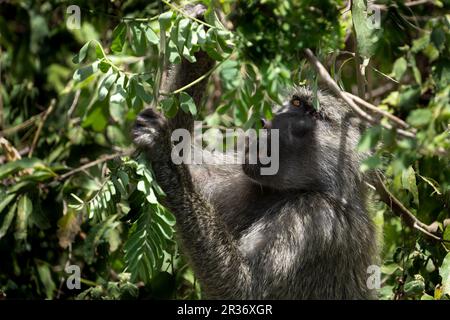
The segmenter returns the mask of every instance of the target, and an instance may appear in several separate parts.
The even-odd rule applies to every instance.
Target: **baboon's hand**
[[[162,115],[151,108],[147,108],[138,115],[132,130],[132,137],[135,144],[140,147],[148,151],[151,159],[157,156],[162,156],[166,152],[170,150],[169,129],[167,119]]]

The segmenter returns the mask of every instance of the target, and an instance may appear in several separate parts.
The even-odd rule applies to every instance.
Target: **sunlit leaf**
[[[83,62],[86,57],[89,48],[90,42],[89,40],[83,47],[82,47],[77,55],[75,55],[73,59],[72,58],[73,63],[78,64],[82,62]]]
[[[127,32],[127,27],[126,23],[122,22],[113,30],[112,36],[112,40],[111,49],[114,52],[122,52],[125,41]]]
[[[179,97],[180,107],[184,112],[189,113],[189,111],[192,115],[196,115],[197,111],[194,100],[185,92],[181,92]]]
[[[441,276],[442,282],[442,292],[445,294],[449,294],[450,296],[450,253],[447,253],[447,254],[444,259],[440,268],[439,269],[439,275]]]
[[[27,231],[29,222],[28,220],[32,212],[33,208],[32,202],[27,195],[22,195],[19,200],[17,208],[16,227],[16,231],[15,235],[16,239],[21,240],[26,239],[27,235]]]

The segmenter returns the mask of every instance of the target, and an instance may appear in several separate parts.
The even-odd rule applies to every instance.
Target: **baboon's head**
[[[279,171],[273,175],[261,175],[261,168],[270,166],[261,163],[253,164],[244,163],[243,168],[246,175],[256,182],[269,187],[282,190],[289,189],[339,192],[359,184],[361,177],[359,170],[360,160],[364,157],[355,150],[360,136],[360,121],[352,115],[351,110],[336,97],[320,92],[317,96],[321,105],[317,111],[313,106],[313,91],[302,87],[293,89],[284,105],[276,110],[271,121],[262,120],[265,129],[278,129],[279,137]],[[275,135],[269,130],[268,143],[269,155],[273,159],[277,148],[269,148]]]

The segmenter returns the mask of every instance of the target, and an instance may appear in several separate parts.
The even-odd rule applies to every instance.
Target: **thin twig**
[[[434,5],[434,1],[426,0],[419,0],[415,1],[412,1],[404,3],[404,5],[409,7],[425,4],[430,4]]]
[[[428,225],[422,222],[407,209],[395,196],[391,193],[383,182],[379,174],[376,174],[375,188],[381,200],[391,208],[392,212],[401,218],[406,224],[406,225],[419,231],[423,233],[429,237],[442,242],[448,242],[432,233],[432,228]]]
[[[335,94],[347,103],[360,118],[372,124],[380,125],[389,130],[394,129],[395,127],[389,124],[385,124],[381,123],[361,109],[351,98],[342,91],[337,84],[332,78],[328,72],[325,68],[315,56],[310,49],[306,48],[304,51],[309,62],[316,70],[320,77]],[[396,128],[397,132],[398,134],[408,138],[415,138],[415,134],[411,132]]]
[[[376,98],[383,95],[392,90],[395,88],[396,84],[392,83],[393,82],[389,82],[385,84],[372,90],[371,92],[372,98]]]
[[[62,180],[63,180],[77,173],[99,164],[109,160],[111,160],[117,157],[129,155],[135,150],[128,150],[126,151],[125,151],[105,156],[74,169],[64,174],[57,177],[57,179]]]
[[[399,118],[386,111],[379,108],[374,105],[373,105],[361,98],[348,92],[344,93],[348,96],[361,106],[366,108],[374,112],[384,116],[389,119],[396,123],[399,126],[403,128],[407,129],[410,127],[406,122]]]
[[[218,68],[233,55],[234,51],[230,54],[230,55],[219,63],[217,64],[207,72],[192,82],[172,92],[171,94],[177,94],[184,91],[202,81],[206,78],[208,77]]]
[[[54,99],[52,99],[48,108],[44,113],[41,120],[38,125],[38,127],[34,136],[33,141],[28,154],[28,157],[31,158],[33,153],[35,149],[41,132],[44,124],[49,115],[53,110],[57,101]]]
[[[13,127],[4,129],[3,131],[0,131],[0,136],[8,136],[13,134],[21,130],[25,129],[35,123],[37,119],[43,115],[45,111],[31,117],[25,121]]]
[[[75,92],[74,99],[69,109],[67,114],[69,118],[70,118],[76,107],[78,103],[79,98],[81,93],[81,91],[80,89]]]

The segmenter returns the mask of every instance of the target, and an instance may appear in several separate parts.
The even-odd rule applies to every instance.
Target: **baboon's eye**
[[[296,107],[301,107],[302,105],[302,103],[299,97],[295,95],[294,95],[291,100],[291,104]]]

